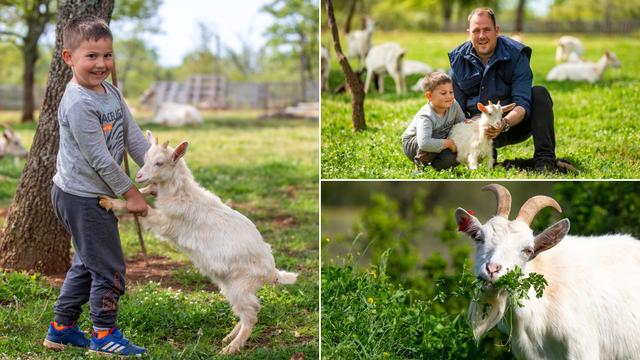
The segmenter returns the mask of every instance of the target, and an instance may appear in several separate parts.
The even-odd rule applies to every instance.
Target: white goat
[[[322,45],[321,48],[321,72],[322,82],[326,92],[331,92],[329,87],[328,78],[330,73],[331,67],[330,53],[329,49]]]
[[[187,124],[198,125],[203,123],[203,119],[197,108],[191,105],[187,104],[172,103],[166,102],[158,104],[155,89],[146,89],[140,97],[140,102],[144,104],[148,104],[154,113],[154,117],[151,123],[156,123],[171,127],[187,125]]]
[[[560,64],[561,62],[566,61],[569,55],[574,51],[580,58],[584,54],[585,50],[583,45],[580,40],[574,37],[570,36],[563,36],[559,39],[554,41],[557,46],[556,53],[556,64]]]
[[[404,59],[402,63],[402,72],[403,76],[415,74],[426,75],[433,72],[433,68],[427,64],[419,61],[412,60],[408,60]]]
[[[9,155],[14,156],[14,162],[15,166],[19,166],[19,158],[25,158],[28,154],[28,150],[24,146],[21,141],[20,135],[15,132],[9,125],[5,124],[0,124],[0,127],[4,127],[4,130],[0,139],[0,161],[4,156]]]
[[[153,184],[141,190],[144,195],[157,194],[156,206],[148,208],[148,214],[143,223],[145,229],[155,232],[158,238],[171,241],[182,251],[186,253],[200,271],[218,285],[240,320],[231,333],[224,338],[223,342],[233,341],[221,351],[225,354],[235,353],[244,345],[257,321],[257,314],[261,307],[255,293],[265,284],[293,284],[298,275],[276,269],[270,246],[265,242],[253,223],[246,217],[223,203],[219,197],[198,185],[182,158],[186,153],[189,144],[185,140],[173,150],[166,141],[161,146],[148,130],[147,139],[151,146],[145,157],[145,164],[137,174],[136,181],[141,184]],[[126,210],[126,202],[102,196],[99,201],[102,207],[119,211]]]
[[[503,113],[511,110],[515,107],[515,103],[502,107],[501,108],[499,100],[495,105],[490,102],[486,107],[480,103],[477,104],[478,108],[482,113],[479,119],[475,119],[472,123],[461,122],[453,126],[449,134],[449,139],[454,140],[457,148],[457,153],[456,162],[465,164],[470,169],[477,169],[484,159],[488,157],[487,168],[492,169],[496,159],[493,158],[492,146],[493,140],[486,137],[485,130],[490,127],[497,128],[500,126]]]
[[[567,80],[574,81],[586,81],[592,83],[601,80],[607,68],[612,67],[618,68],[622,65],[615,53],[609,51],[605,51],[605,54],[595,63],[588,61],[584,61],[576,63],[565,63],[558,65],[551,69],[546,78],[547,81],[563,81]]]
[[[514,40],[521,43],[524,43],[524,34],[521,32],[517,31],[510,37]]]
[[[477,242],[475,274],[492,283],[518,265],[526,276],[532,272],[543,275],[548,283],[541,298],[537,299],[532,288],[528,293],[530,300],[523,300],[524,307],[515,306],[508,312],[508,293],[489,284],[484,286],[484,291],[480,296],[481,304],[472,302],[468,312],[468,322],[472,325],[476,341],[497,324],[500,330],[511,334],[513,353],[519,359],[636,359],[640,353],[640,318],[637,314],[640,303],[640,241],[628,235],[608,235],[596,237],[583,237],[565,236],[569,230],[569,219],[563,219],[536,236],[529,227],[536,214],[544,207],[551,206],[561,211],[556,201],[546,196],[536,196],[528,200],[522,207],[514,221],[509,221],[511,197],[507,189],[497,184],[492,184],[482,188],[496,193],[498,204],[495,216],[483,225],[473,215],[461,208],[456,209],[455,216],[459,229]],[[485,318],[482,313],[482,303],[492,304]]]
[[[362,63],[364,62],[372,46],[372,36],[375,26],[375,19],[372,17],[364,16],[365,26],[365,30],[357,30],[346,34],[346,37],[348,48],[346,56],[350,59],[356,57],[358,61],[357,71],[359,71]]]
[[[420,78],[411,88],[412,91],[419,92],[423,92],[424,94],[423,82],[424,78]]]
[[[383,44],[374,46],[369,52],[365,61],[365,65],[367,69],[367,75],[364,87],[365,93],[368,93],[371,79],[374,72],[378,77],[379,92],[384,93],[384,75],[388,74],[394,79],[397,94],[406,92],[406,81],[403,72],[403,57],[407,50],[396,43],[390,42]]]

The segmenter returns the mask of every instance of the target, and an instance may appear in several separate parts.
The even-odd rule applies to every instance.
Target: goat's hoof
[[[232,341],[232,337],[229,335],[224,338],[222,340],[223,343],[228,343],[231,339]]]
[[[223,349],[219,354],[224,355],[230,355],[235,353],[239,351],[235,346],[229,345]]]
[[[100,196],[99,199],[99,204],[100,206],[108,211],[112,209],[112,199],[106,196]]]

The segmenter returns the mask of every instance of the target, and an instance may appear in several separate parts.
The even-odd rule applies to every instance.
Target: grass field
[[[586,50],[584,57],[596,62],[606,49],[615,52],[622,64],[621,68],[607,70],[602,81],[594,84],[578,82],[548,82],[543,78],[555,64],[555,47],[552,41],[560,36],[526,34],[525,43],[533,49],[531,65],[534,76],[533,85],[543,85],[550,91],[554,104],[556,144],[556,156],[568,159],[577,165],[581,172],[566,174],[540,174],[500,169],[489,170],[484,165],[478,170],[467,170],[463,165],[441,172],[429,169],[416,178],[461,179],[494,178],[617,179],[640,179],[640,121],[640,59],[636,57],[640,41],[638,37],[587,36],[575,35],[583,40]],[[423,93],[396,94],[392,79],[388,76],[385,80],[385,94],[369,93],[365,99],[366,130],[356,133],[352,132],[350,96],[322,93],[321,160],[321,175],[323,179],[374,179],[413,178],[412,172],[414,167],[401,150],[401,136],[416,113],[426,102]],[[468,40],[466,34],[410,33],[387,33],[375,32],[373,38],[374,45],[390,41],[397,42],[408,49],[405,59],[420,60],[436,68],[449,68],[447,52]],[[499,149],[497,161],[518,158],[532,158],[534,149],[532,138],[523,143]],[[330,88],[335,87],[345,79],[339,65],[333,55]],[[420,76],[407,77],[408,88],[414,85]],[[328,42],[330,34],[322,34],[324,43]]]
[[[277,268],[300,273],[297,284],[274,287],[265,286],[258,293],[262,307],[252,334],[241,354],[230,358],[273,359],[290,359],[293,354],[304,353],[308,359],[319,358],[318,188],[318,123],[306,120],[258,119],[256,113],[205,113],[205,124],[199,127],[166,128],[156,125],[141,125],[142,130],[150,130],[162,141],[169,141],[173,147],[184,139],[191,142],[185,160],[199,183],[215,193],[253,221],[267,242],[272,244]],[[141,277],[140,281],[128,284],[126,293],[121,299],[118,326],[133,343],[147,347],[152,359],[206,359],[214,357],[223,347],[221,340],[233,327],[237,320],[226,301],[209,283],[172,244],[157,240],[149,233],[144,233],[147,250],[152,259],[152,269],[164,275],[162,281],[152,281],[158,277]],[[0,358],[23,359],[62,359],[85,358],[84,351],[70,349],[62,353],[44,349],[41,345],[51,319],[59,288],[52,284],[52,278],[0,272]],[[24,161],[16,168],[11,157],[0,160],[0,208],[8,207],[19,180]],[[125,256],[128,260],[139,259],[140,248],[133,221],[125,216],[120,222],[120,230]],[[12,127],[23,137],[25,145],[30,148],[36,124],[24,125],[17,124]],[[0,122],[17,123],[20,115],[16,112],[0,112]],[[78,323],[82,329],[89,329],[91,325],[87,307]],[[134,177],[138,169],[131,161],[131,171]],[[135,117],[141,119],[150,114],[142,114]]]

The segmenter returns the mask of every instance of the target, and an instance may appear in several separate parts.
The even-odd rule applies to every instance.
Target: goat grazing
[[[536,196],[528,200],[521,208],[515,220],[509,221],[511,198],[509,191],[501,185],[491,184],[481,189],[494,192],[498,203],[495,216],[482,225],[471,213],[459,207],[454,213],[459,230],[475,240],[477,252],[474,273],[488,282],[479,295],[479,303],[471,302],[467,320],[472,326],[476,341],[497,324],[500,330],[510,334],[513,352],[518,359],[636,359],[640,353],[640,318],[637,314],[640,304],[640,241],[628,235],[610,235],[586,237],[567,236],[570,226],[569,219],[562,219],[536,236],[530,228],[531,221],[542,208],[549,206],[562,211],[555,199],[544,196]],[[525,307],[513,306],[509,312],[509,292],[494,287],[493,283],[518,265],[525,276],[534,272],[543,276],[548,283],[540,299],[532,288],[528,293],[529,299],[520,299]],[[488,313],[483,317],[483,307]],[[483,304],[492,304],[489,309]]]
[[[389,42],[380,45],[374,46],[369,52],[365,61],[365,65],[367,69],[367,75],[364,87],[365,93],[368,93],[371,80],[374,73],[378,76],[379,93],[384,93],[384,75],[388,74],[394,79],[397,93],[402,93],[406,92],[406,81],[403,72],[403,57],[407,50],[396,43]]]
[[[413,74],[426,75],[434,71],[432,67],[425,63],[419,61],[411,60],[403,60],[402,65],[402,72],[403,76],[411,75]]]
[[[456,162],[463,163],[470,169],[477,169],[484,159],[488,157],[487,168],[492,169],[496,159],[493,158],[492,146],[493,140],[486,137],[485,130],[490,127],[497,128],[500,126],[503,113],[511,110],[515,107],[515,103],[502,107],[500,106],[500,102],[494,105],[490,100],[487,106],[477,103],[478,108],[482,113],[479,119],[475,119],[472,123],[461,122],[453,126],[449,134],[449,139],[454,140],[457,148]]]
[[[557,46],[556,53],[556,63],[557,65],[567,60],[567,59],[572,52],[575,52],[580,58],[584,54],[585,50],[583,45],[580,40],[574,37],[570,36],[563,36],[559,39],[554,41]]]
[[[203,119],[197,108],[192,105],[166,102],[159,104],[156,95],[156,91],[153,89],[146,89],[140,97],[140,102],[144,104],[148,104],[154,114],[153,123],[161,124],[172,127],[190,124],[195,125],[203,124]]]
[[[546,78],[547,81],[563,81],[567,80],[574,81],[586,81],[592,83],[601,80],[607,68],[611,67],[618,68],[622,65],[615,53],[609,51],[605,51],[605,54],[595,63],[589,61],[574,63],[565,63],[558,65],[551,69]]]
[[[347,34],[346,37],[348,48],[346,56],[350,59],[356,57],[358,60],[357,70],[359,71],[362,63],[364,63],[367,56],[372,46],[372,36],[375,25],[375,20],[373,17],[363,16],[365,24],[365,29],[353,31]]]
[[[321,72],[322,82],[326,92],[330,93],[331,91],[329,86],[328,79],[330,73],[331,67],[330,53],[329,49],[322,45],[321,48]]]
[[[147,229],[154,232],[158,238],[171,241],[182,251],[186,253],[199,270],[221,288],[222,293],[228,300],[240,321],[223,342],[233,341],[221,351],[224,355],[237,352],[245,343],[257,321],[257,314],[261,307],[255,293],[265,284],[293,284],[298,275],[276,269],[270,246],[265,242],[253,223],[246,217],[223,203],[220,198],[196,183],[183,158],[188,148],[188,142],[184,141],[174,149],[168,146],[168,142],[158,146],[158,140],[147,130],[147,139],[151,146],[145,157],[145,163],[136,176],[136,183],[152,185],[140,190],[144,195],[155,194],[157,198],[154,207],[150,207],[142,225]],[[102,196],[99,204],[107,210],[126,211],[126,202]]]
[[[15,166],[19,166],[19,158],[25,158],[28,154],[28,150],[24,146],[21,141],[20,135],[15,132],[9,125],[5,124],[0,124],[0,127],[4,127],[4,130],[0,139],[0,161],[5,155],[10,155],[14,156],[14,162]]]

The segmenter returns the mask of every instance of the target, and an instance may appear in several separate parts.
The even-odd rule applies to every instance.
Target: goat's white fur
[[[367,75],[364,87],[365,93],[368,93],[372,76],[375,72],[378,76],[379,93],[384,93],[384,75],[388,74],[394,79],[397,94],[406,92],[406,81],[403,72],[403,57],[407,50],[396,43],[389,42],[372,47],[367,56],[365,63],[367,70]]]
[[[509,308],[507,292],[488,287],[481,300],[494,306],[488,310],[488,316],[482,320],[482,307],[471,301],[467,319],[472,325],[476,340],[497,324],[501,331],[511,334],[512,349],[517,359],[634,359],[640,354],[640,317],[636,315],[640,306],[640,241],[628,235],[608,235],[596,237],[583,237],[565,236],[569,229],[569,221],[565,218],[541,233],[554,237],[555,245],[536,251],[533,260],[525,254],[524,249],[538,248],[537,239],[527,224],[519,220],[510,221],[501,216],[495,216],[483,225],[474,217],[460,207],[456,212],[456,220],[459,226],[466,219],[470,219],[470,224],[465,232],[472,237],[477,237],[479,233],[484,242],[478,243],[475,264],[475,274],[493,282],[517,265],[526,276],[533,272],[543,275],[548,283],[541,298],[537,299],[533,289],[528,292],[529,300],[522,300],[525,306]],[[492,274],[489,270],[498,266],[500,270]]]
[[[330,73],[331,67],[330,53],[329,49],[322,45],[321,48],[321,71],[322,83],[326,92],[330,92],[331,91],[329,87],[328,78]]]
[[[402,74],[405,76],[415,74],[426,75],[433,72],[433,68],[427,64],[419,61],[412,60],[408,60],[404,59],[402,63]]]
[[[375,26],[375,19],[372,17],[364,16],[365,28],[364,30],[356,30],[346,34],[346,37],[348,48],[346,56],[351,59],[356,58],[358,59],[357,71],[360,71],[361,66],[364,62],[372,46],[372,37]]]
[[[486,137],[485,130],[490,127],[497,128],[501,125],[502,113],[509,111],[515,107],[515,103],[502,107],[498,103],[494,105],[490,101],[486,107],[478,102],[478,107],[482,112],[481,116],[470,123],[463,122],[454,125],[449,133],[449,139],[452,139],[456,145],[457,151],[456,162],[465,164],[470,169],[477,169],[484,159],[488,157],[487,168],[492,169],[496,159],[493,158],[492,146],[493,140]]]
[[[592,83],[601,80],[607,68],[611,67],[618,68],[622,65],[615,53],[609,51],[605,51],[605,54],[595,63],[588,61],[575,62],[569,63],[569,62],[558,65],[551,69],[546,78],[547,81],[563,81],[567,80],[574,81],[586,81]],[[575,56],[572,55],[572,60],[575,61]]]
[[[10,155],[14,156],[14,162],[15,166],[19,166],[19,158],[25,158],[28,154],[28,150],[24,146],[21,141],[21,136],[14,131],[9,125],[5,124],[0,124],[0,127],[4,127],[4,131],[2,132],[2,136],[0,136],[0,159],[7,155]]]
[[[567,60],[568,56],[573,52],[575,52],[581,58],[585,51],[585,49],[583,45],[580,40],[574,37],[570,36],[563,36],[559,39],[554,41],[557,46],[556,53],[556,64],[559,64]]]
[[[148,89],[141,95],[140,99],[141,103],[148,104],[154,113],[154,117],[152,123],[162,124],[171,127],[187,125],[198,125],[203,123],[203,119],[200,113],[196,107],[188,104],[183,104],[168,102],[158,103],[155,91],[154,89]]]
[[[218,196],[200,186],[196,183],[183,158],[188,148],[188,142],[183,142],[173,149],[166,143],[158,145],[151,132],[147,130],[147,138],[151,146],[145,157],[145,164],[136,175],[136,181],[141,184],[153,183],[140,191],[145,195],[157,194],[156,206],[148,208],[148,214],[143,223],[144,228],[155,233],[158,238],[170,241],[186,254],[200,271],[220,287],[222,293],[228,300],[240,321],[233,330],[223,341],[234,340],[221,352],[227,354],[237,352],[245,344],[257,319],[257,314],[261,307],[255,293],[265,284],[293,284],[298,274],[277,270],[270,246],[266,243],[253,223],[246,217],[223,203]],[[100,204],[105,208],[119,211],[126,210],[126,202],[101,196]]]

